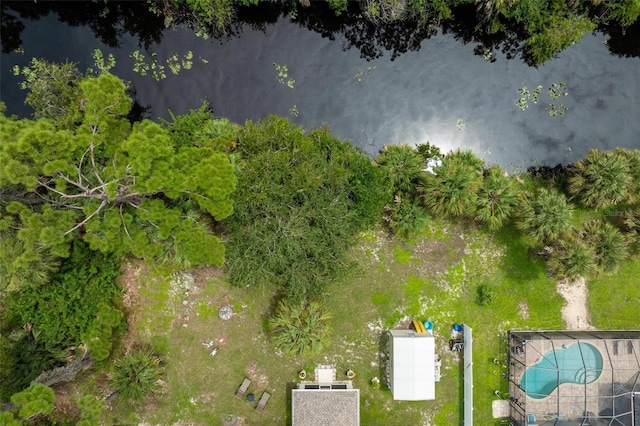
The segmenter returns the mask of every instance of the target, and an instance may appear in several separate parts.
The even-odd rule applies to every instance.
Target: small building
[[[434,336],[430,333],[407,329],[405,330],[388,330],[388,362],[386,367],[387,381],[392,393],[394,400],[418,401],[435,399],[435,383],[439,375],[439,365],[436,361],[435,344]]]
[[[359,389],[354,389],[351,380],[337,381],[335,377],[336,373],[335,367],[331,365],[320,365],[315,369],[315,381],[304,381],[298,384],[297,389],[292,389],[292,426],[325,426],[329,425],[360,426],[359,395]]]

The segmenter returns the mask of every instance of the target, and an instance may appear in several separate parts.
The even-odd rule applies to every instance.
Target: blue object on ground
[[[430,321],[424,321],[423,324],[426,330],[428,331],[433,329],[433,323]]]
[[[453,327],[454,331],[458,332],[462,332],[463,331],[463,327],[459,324],[454,324]]]

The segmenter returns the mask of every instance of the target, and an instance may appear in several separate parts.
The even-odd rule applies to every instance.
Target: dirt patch
[[[415,258],[419,260],[426,276],[432,276],[436,273],[440,273],[445,271],[450,267],[461,259],[465,249],[466,243],[462,234],[455,232],[450,234],[450,240],[446,242],[429,238],[422,238],[418,244],[412,250]]]
[[[566,300],[566,304],[562,309],[562,316],[566,324],[567,329],[591,329],[595,328],[589,322],[589,317],[587,305],[587,289],[586,282],[583,278],[573,281],[563,280],[557,283],[557,291]]]
[[[121,274],[119,278],[119,282],[124,294],[122,300],[123,304],[126,308],[134,313],[140,305],[139,289],[137,284],[140,274],[144,267],[141,260],[134,259],[124,263],[121,267]]]
[[[194,278],[195,284],[199,287],[204,287],[208,279],[214,277],[219,277],[223,276],[223,271],[221,268],[211,267],[204,267],[198,268],[193,270],[192,273]]]
[[[147,270],[142,260],[136,259],[132,259],[121,265],[121,274],[118,280],[120,286],[123,292],[122,302],[126,310],[126,318],[128,331],[121,341],[122,347],[124,353],[128,353],[136,343],[135,338],[139,316],[142,311],[139,290],[139,278],[143,270]]]
[[[64,413],[64,416],[75,418],[79,418],[81,413],[75,401],[78,397],[75,388],[75,383],[71,382],[72,383],[65,383],[54,386],[55,396],[54,409],[54,413]]]
[[[529,310],[529,308],[526,302],[522,301],[518,304],[519,313],[520,317],[525,320],[529,319],[530,315]]]
[[[194,405],[205,405],[214,412],[215,408],[215,403],[217,395],[218,394],[210,392],[202,394],[197,397],[190,397],[190,403]]]
[[[252,381],[255,382],[258,388],[266,388],[269,383],[269,378],[262,369],[258,366],[257,361],[253,360],[246,367],[247,373]]]

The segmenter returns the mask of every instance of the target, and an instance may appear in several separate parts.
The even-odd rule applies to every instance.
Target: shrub
[[[55,398],[54,391],[50,388],[41,384],[37,383],[24,390],[11,396],[11,401],[18,406],[18,415],[21,419],[28,420],[32,419],[41,414],[48,414],[53,411]]]
[[[79,84],[83,76],[74,63],[67,62],[63,64],[52,63],[45,60],[33,58],[30,64],[20,69],[15,67],[13,72],[21,74],[24,78],[20,88],[28,89],[25,103],[34,109],[34,118],[49,118],[56,121],[60,126],[70,126],[80,120],[81,94]]]
[[[12,412],[6,411],[4,412],[0,412],[0,425],[5,426],[20,426],[23,424],[18,420],[16,420]]]
[[[88,394],[77,399],[76,402],[81,412],[81,416],[80,420],[75,426],[91,426],[100,424],[100,419],[106,407],[104,399],[97,399],[94,395]]]
[[[327,341],[332,331],[329,323],[331,316],[318,301],[312,301],[308,303],[300,302],[294,303],[281,300],[278,304],[274,315],[268,319],[268,328],[272,335],[275,345],[286,353],[291,354],[305,354],[309,352],[313,353],[321,351],[327,345]]]
[[[115,361],[111,374],[111,384],[119,393],[124,398],[128,400],[138,401],[144,398],[147,394],[155,392],[160,389],[159,381],[163,373],[163,369],[159,358],[149,349],[137,349]]]
[[[494,292],[492,288],[486,284],[482,284],[477,287],[477,303],[480,305],[488,305],[493,301],[494,297]]]
[[[67,356],[67,352],[63,347],[42,341],[39,337],[39,333],[19,329],[11,333],[8,337],[0,336],[0,400],[5,400],[12,394],[24,389],[44,371],[61,366]]]
[[[6,318],[9,326],[20,327],[24,324],[32,324],[34,335],[38,335],[38,340],[46,344],[67,346],[79,344],[81,335],[91,324],[98,313],[98,307],[102,304],[113,306],[119,291],[116,281],[119,274],[119,260],[115,257],[90,250],[84,242],[75,241],[70,258],[64,260],[59,272],[55,274],[51,282],[37,289],[29,288],[8,294]]]
[[[98,308],[98,312],[96,317],[88,328],[86,332],[81,335],[82,339],[89,349],[93,358],[98,361],[106,359],[109,356],[112,344],[113,334],[113,330],[122,322],[122,315],[120,311],[102,302]]]
[[[385,207],[385,215],[384,219],[393,233],[401,237],[406,239],[418,234],[425,228],[429,221],[429,213],[421,204],[418,199],[402,198],[396,195],[394,203]]]
[[[40,286],[49,282],[60,266],[60,260],[52,255],[49,250],[41,246],[36,246],[33,251],[25,253],[25,243],[17,238],[17,233],[8,231],[4,231],[0,233],[0,267],[0,291],[18,291],[26,287]]]
[[[378,377],[373,377],[370,381],[372,388],[375,389],[375,390],[380,389],[380,381]]]
[[[220,151],[228,149],[235,145],[236,136],[239,126],[226,119],[214,119],[211,111],[211,107],[208,103],[204,102],[197,110],[192,110],[187,114],[176,116],[170,111],[172,122],[164,121],[163,124],[169,131],[172,139],[177,146],[184,147],[198,146],[199,147],[205,146]]]

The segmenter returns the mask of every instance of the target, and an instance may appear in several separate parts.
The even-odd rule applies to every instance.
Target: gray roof
[[[332,425],[347,426],[360,426],[359,405],[359,389],[335,390],[304,390],[294,389],[292,392],[292,426],[328,426]]]

